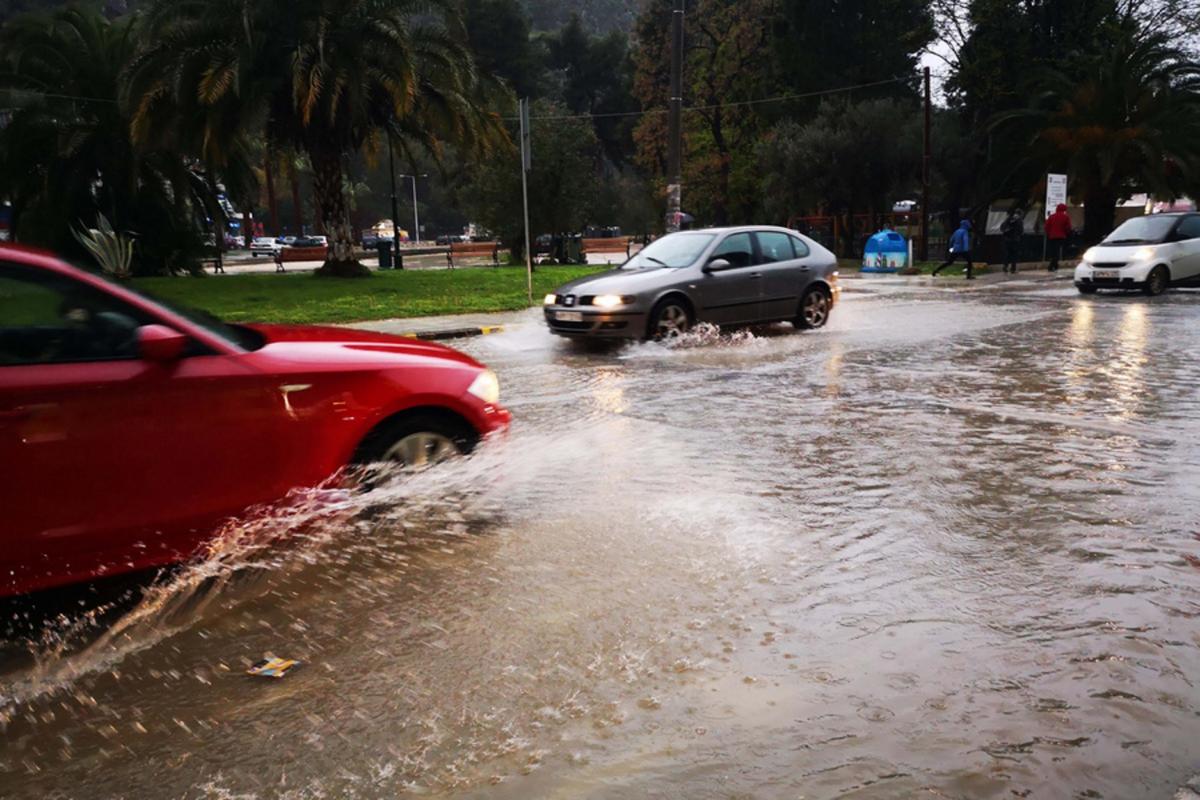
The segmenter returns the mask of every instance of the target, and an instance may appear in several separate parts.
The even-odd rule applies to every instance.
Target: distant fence
[[[918,212],[894,212],[885,214],[793,216],[788,226],[815,240],[842,258],[861,258],[868,238],[886,226],[914,242],[914,255],[919,251],[921,220]],[[945,251],[948,239],[941,213],[930,215],[929,255],[931,259],[940,257]]]

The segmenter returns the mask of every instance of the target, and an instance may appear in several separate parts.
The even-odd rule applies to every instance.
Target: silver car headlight
[[[1153,247],[1143,247],[1138,249],[1133,253],[1132,258],[1133,261],[1148,261],[1154,259],[1156,255],[1156,249]]]
[[[607,309],[611,309],[630,304],[634,299],[626,296],[610,295],[598,295],[593,300],[593,305],[600,308]]]
[[[552,293],[545,295],[544,300],[544,305],[554,305],[557,301],[557,295]]]
[[[1082,260],[1090,265],[1097,260],[1098,252],[1098,248],[1092,247],[1085,252]]]
[[[488,404],[495,404],[499,402],[500,394],[500,388],[498,379],[495,373],[488,368],[478,374],[468,389],[469,393]]]

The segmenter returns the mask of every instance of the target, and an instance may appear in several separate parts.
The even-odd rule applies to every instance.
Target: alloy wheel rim
[[[408,469],[421,469],[448,460],[460,454],[456,444],[449,438],[436,432],[416,432],[403,437],[391,446],[384,454],[383,461],[401,464]]]
[[[688,319],[686,311],[678,305],[668,305],[661,311],[656,324],[656,333],[659,338],[665,338],[679,335],[687,331],[688,325]]]
[[[826,320],[828,313],[828,301],[822,292],[811,292],[805,300],[804,314],[805,322],[812,327],[820,327]]]

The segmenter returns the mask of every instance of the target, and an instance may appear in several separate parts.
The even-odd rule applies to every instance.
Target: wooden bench
[[[488,242],[474,242],[452,243],[446,254],[447,264],[452,269],[455,265],[455,258],[461,259],[470,258],[489,258],[494,265],[499,265],[499,254],[500,244],[497,240]]]
[[[317,247],[284,247],[280,252],[276,262],[282,272],[282,263],[300,262],[325,261],[327,254],[327,247],[323,246]]]
[[[630,246],[630,237],[613,237],[611,238],[589,238],[583,239],[582,246],[584,256],[595,254],[600,255],[607,254],[620,255],[624,258],[628,258]]]

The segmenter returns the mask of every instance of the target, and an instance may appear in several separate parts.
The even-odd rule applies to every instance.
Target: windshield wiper
[[[1132,238],[1130,239],[1108,240],[1102,243],[1111,245],[1128,244],[1144,243],[1147,240],[1140,238]]]
[[[654,257],[648,256],[642,256],[646,260],[651,261],[659,265],[664,267],[668,266],[665,262],[661,260]]]

